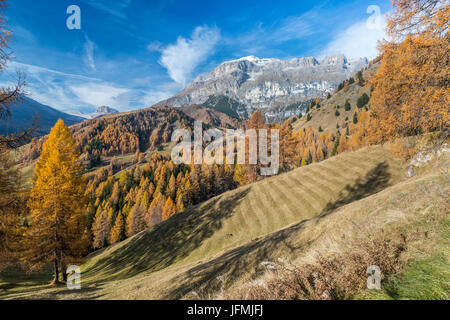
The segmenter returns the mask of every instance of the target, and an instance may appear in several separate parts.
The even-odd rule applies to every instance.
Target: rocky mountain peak
[[[118,113],[119,111],[108,106],[101,106],[97,108],[95,113],[100,114],[105,114]]]
[[[254,110],[259,109],[266,113],[275,110],[282,113],[284,108],[288,108],[295,114],[299,110],[291,110],[293,104],[302,105],[298,103],[319,96],[323,96],[330,92],[342,81],[353,75],[362,68],[368,65],[367,59],[348,60],[343,54],[335,54],[319,60],[314,57],[302,57],[283,60],[272,58],[259,58],[255,56],[249,56],[224,62],[208,73],[200,75],[187,85],[185,89],[170,99],[160,102],[157,106],[166,105],[176,107],[188,106],[194,104],[202,105],[213,96],[225,96],[237,105],[245,105],[244,109],[240,108],[239,115],[244,116],[251,114]]]
[[[344,65],[348,63],[348,61],[346,57],[344,55],[340,54],[336,54],[336,55],[327,56],[321,60],[321,64],[326,65],[344,66]]]

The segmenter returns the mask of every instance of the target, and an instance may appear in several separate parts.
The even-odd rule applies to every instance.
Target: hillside
[[[237,101],[223,95],[210,95],[206,101],[200,104],[208,108],[214,109],[225,114],[237,119],[239,119],[241,114],[244,118],[249,116],[246,109],[245,105],[238,102]]]
[[[193,105],[189,106],[180,108],[183,112],[192,118],[196,120],[200,121],[213,127],[233,129],[240,128],[244,124],[243,120],[231,116],[223,112],[217,110],[213,108],[206,107],[198,105]]]
[[[325,131],[336,131],[338,125],[341,130],[351,123],[356,112],[363,108],[370,109],[370,102],[360,107],[356,106],[358,101],[365,93],[369,98],[371,94],[370,86],[367,81],[376,70],[379,64],[375,63],[362,72],[363,83],[359,83],[357,75],[352,75],[353,82],[342,88],[327,98],[319,100],[320,107],[314,106],[303,116],[295,120],[293,124],[293,130],[299,130],[305,128],[313,128],[317,130],[320,128]]]
[[[91,287],[81,293],[91,297],[115,298],[182,298],[197,286],[212,285],[209,281],[220,275],[226,275],[229,281],[238,279],[248,272],[253,275],[259,264],[280,250],[287,255],[289,246],[285,241],[302,227],[302,222],[317,217],[326,217],[339,208],[374,194],[400,181],[404,177],[403,163],[393,159],[390,151],[382,147],[373,147],[356,152],[343,154],[325,161],[291,171],[223,194],[190,209],[146,231],[115,245],[92,254],[83,266],[83,277]]]
[[[346,306],[355,300],[450,300],[450,54],[450,0],[396,0],[367,7],[367,3],[330,1],[315,3],[175,2],[154,3],[142,1],[92,2],[49,10],[50,5],[25,5],[8,0],[0,0],[0,287],[0,300],[112,300],[140,300],[150,317],[160,312],[175,319],[252,318],[282,318],[291,306],[300,318],[309,304],[315,314],[323,310],[308,301],[330,300]],[[35,101],[30,96],[51,104],[58,110]],[[39,312],[36,306],[19,311]],[[282,301],[283,307],[274,307],[273,301]],[[17,301],[10,305],[17,314]],[[109,303],[109,310],[121,303]],[[300,56],[316,52],[319,56]]]
[[[85,160],[90,160],[99,156],[107,157],[122,156],[139,152],[146,152],[167,146],[170,142],[172,132],[179,128],[193,128],[194,120],[203,121],[204,129],[209,127],[228,128],[242,127],[242,121],[228,116],[218,111],[199,106],[193,106],[184,108],[157,107],[122,113],[107,114],[99,118],[90,119],[70,127],[81,152],[86,154]],[[28,162],[36,159],[39,155],[45,137],[34,140],[24,148],[20,161]]]
[[[70,125],[84,121],[83,118],[65,113],[42,104],[28,97],[24,97],[21,103],[10,107],[11,117],[6,121],[0,121],[0,134],[15,133],[28,129],[33,125],[35,119],[37,122],[37,129],[34,133],[35,136],[41,136],[47,134],[54,125],[58,119],[63,119],[66,124]]]

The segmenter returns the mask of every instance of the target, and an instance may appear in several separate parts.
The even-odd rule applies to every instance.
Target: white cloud
[[[158,86],[155,90],[145,91],[141,99],[145,106],[151,106],[159,102],[167,99],[173,96],[178,92],[184,88],[178,83],[172,82],[173,83],[168,83]]]
[[[161,42],[157,41],[155,41],[151,42],[151,43],[147,45],[147,50],[151,51],[152,52],[158,52],[162,50],[162,46]]]
[[[62,72],[55,70],[17,62],[10,62],[3,74],[2,72],[0,79],[7,82],[11,82],[14,78],[15,72],[13,71],[19,70],[25,74],[27,85],[25,88],[26,93],[33,99],[35,99],[39,102],[60,110],[70,110],[76,108],[86,108],[91,109],[94,107],[79,100],[69,88],[70,85],[76,85],[83,84],[87,82],[101,82],[101,80],[90,77]]]
[[[34,45],[37,43],[37,39],[30,31],[26,29],[21,26],[17,25],[13,25],[12,28],[13,34],[15,39],[19,39],[24,41],[29,44]]]
[[[304,14],[297,16],[289,17],[283,20],[281,24],[274,30],[273,30],[266,35],[266,39],[277,43],[281,43],[287,41],[297,39],[301,39],[312,34],[314,31],[311,21],[311,19],[315,16],[313,10]]]
[[[142,103],[143,101],[144,105],[149,107],[159,102],[167,99],[173,96],[175,92],[171,91],[150,91],[145,94],[142,98]]]
[[[373,27],[365,21],[360,21],[352,25],[343,31],[336,34],[333,40],[321,52],[320,56],[324,56],[332,54],[343,54],[347,57],[354,58],[366,57],[370,59],[375,58],[378,54],[377,48],[378,40],[381,40],[386,37],[385,26],[385,18],[381,17],[379,27]]]
[[[80,101],[88,104],[96,106],[100,106],[104,105],[117,108],[129,108],[128,101],[126,94],[130,91],[127,89],[118,87],[104,83],[88,83],[82,85],[74,86],[70,86],[71,90]]]
[[[95,62],[94,57],[94,51],[95,45],[85,34],[85,41],[86,39],[84,46],[84,55],[83,59],[86,64],[88,65],[91,70],[95,72],[96,70]]]
[[[213,53],[214,48],[220,37],[220,31],[216,28],[210,28],[206,26],[199,26],[194,29],[190,39],[186,39],[182,37],[178,38],[175,44],[169,45],[161,50],[160,64],[166,68],[171,78],[184,86],[197,66]]]
[[[13,61],[13,62],[9,63],[8,68],[9,69],[13,69],[20,70],[24,71],[27,75],[32,74],[32,75],[45,74],[62,76],[70,78],[74,78],[84,80],[92,80],[99,81],[99,79],[91,77],[80,75],[62,72],[55,70],[42,67],[34,65],[27,64]]]
[[[299,15],[291,16],[281,19],[275,20],[270,24],[257,23],[254,27],[243,33],[236,35],[225,35],[221,43],[233,48],[235,56],[238,57],[251,54],[266,57],[283,55],[285,53],[276,46],[289,41],[296,41],[304,39],[314,34],[317,30],[317,21],[323,17],[318,12],[316,8]]]
[[[142,95],[145,95],[137,90],[126,88],[95,78],[62,72],[33,65],[13,62],[8,65],[7,71],[0,77],[1,84],[11,83],[14,73],[14,69],[21,70],[26,74],[27,86],[25,88],[29,96],[39,102],[60,110],[73,110],[77,109],[86,112],[93,112],[98,106],[107,105],[122,111],[129,110],[143,105]]]

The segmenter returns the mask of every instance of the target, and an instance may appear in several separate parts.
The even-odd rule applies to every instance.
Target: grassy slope
[[[367,290],[359,294],[356,298],[361,299],[380,299],[384,300],[399,299],[408,299],[420,300],[439,299],[450,300],[450,269],[449,265],[450,253],[450,222],[448,199],[446,206],[443,219],[434,224],[429,221],[423,221],[425,224],[432,225],[432,231],[435,235],[432,247],[426,248],[421,248],[421,254],[415,257],[403,271],[388,278],[380,291],[371,291]],[[447,197],[448,195],[448,180],[447,182]]]
[[[287,246],[286,239],[291,238],[303,225],[303,221],[319,216],[325,217],[335,209],[373,194],[399,181],[403,176],[402,164],[392,158],[390,151],[380,147],[373,147],[356,152],[343,154],[328,160],[225,193],[166,221],[121,243],[92,254],[82,268],[85,289],[79,292],[62,293],[50,288],[39,292],[39,297],[114,298],[181,298],[196,288],[205,286],[214,290],[217,275],[225,275],[228,283],[253,273],[260,262],[271,257],[280,250],[285,254],[298,248]],[[303,250],[308,247],[308,241],[300,246]],[[17,297],[24,297],[21,292]]]
[[[346,121],[349,125],[352,122],[354,113],[358,109],[356,105],[358,99],[364,92],[370,96],[370,90],[366,87],[361,87],[356,83],[352,83],[349,87],[347,91],[343,90],[343,89],[331,96],[330,99],[325,99],[320,102],[321,107],[318,109],[314,106],[310,112],[312,118],[308,122],[306,115],[292,123],[293,129],[297,131],[304,128],[312,128],[319,129],[321,126],[323,130],[332,131],[336,131],[336,125],[339,124],[341,132],[345,132],[345,129],[342,129],[342,123]],[[365,79],[370,78],[370,74],[376,70],[377,65],[375,65],[364,71],[363,75]],[[352,108],[349,111],[345,111],[344,105],[348,99]],[[339,116],[335,116],[336,106],[340,106],[338,110],[340,114]]]

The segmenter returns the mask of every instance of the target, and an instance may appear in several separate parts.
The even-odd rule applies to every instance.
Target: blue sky
[[[211,70],[223,61],[250,55],[266,58],[288,59],[293,57],[312,56],[320,57],[328,54],[343,53],[350,57],[366,57],[373,58],[376,54],[376,41],[384,36],[383,28],[368,28],[366,21],[370,16],[366,9],[371,5],[379,6],[382,14],[390,10],[389,0],[375,1],[298,1],[288,0],[230,1],[125,0],[121,1],[101,0],[13,0],[7,12],[14,37],[11,47],[14,51],[15,60],[0,77],[1,84],[6,84],[17,69],[26,73],[30,97],[63,111],[78,110],[91,113],[97,106],[107,105],[123,111],[147,107],[178,92],[197,75]],[[69,30],[66,26],[66,21],[69,16],[66,12],[68,5],[78,5],[81,10],[81,30]]]

